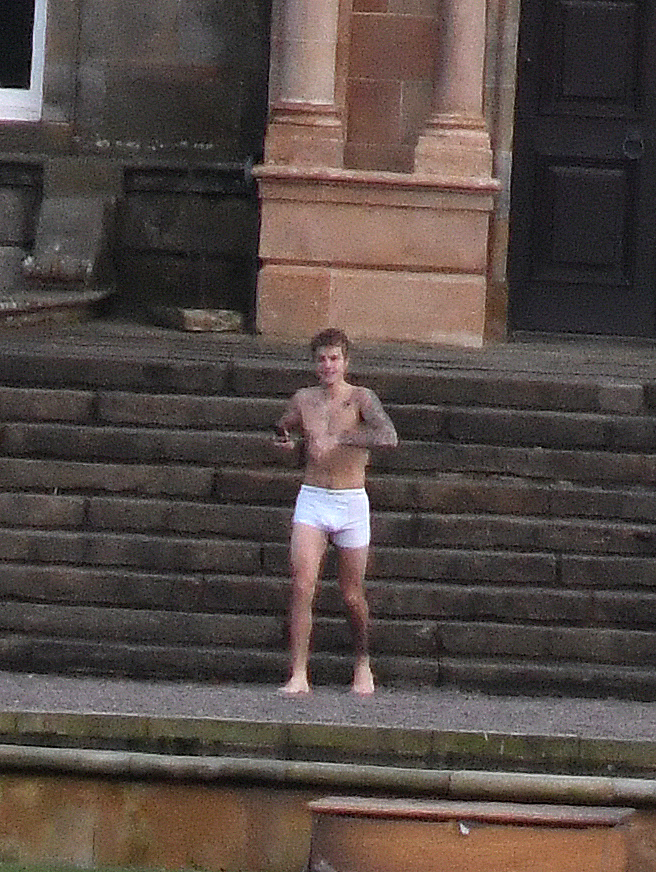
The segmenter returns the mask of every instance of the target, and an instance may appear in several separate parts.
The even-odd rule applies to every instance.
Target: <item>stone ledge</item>
[[[492,802],[468,802],[388,799],[353,797],[327,797],[309,803],[310,810],[315,814],[392,819],[408,819],[430,821],[443,821],[452,820],[504,824],[575,828],[596,827],[611,827],[623,823],[634,811],[630,808],[611,808],[602,806],[589,808],[575,806]]]
[[[422,188],[434,190],[442,189],[456,191],[483,193],[497,193],[501,188],[500,180],[490,177],[450,176],[433,173],[407,173],[373,170],[356,170],[328,167],[259,165],[253,168],[253,176],[258,179],[267,180],[282,180],[314,183],[318,182],[349,185],[358,184],[371,187],[380,186],[415,189]]]
[[[42,290],[28,291],[19,291],[15,293],[3,293],[0,297],[0,326],[23,326],[36,323],[71,321],[80,321],[93,317],[95,308],[113,292],[113,288],[97,288],[82,290],[47,288]]]
[[[382,773],[410,766],[418,782],[438,778],[438,773],[466,767],[466,772],[474,777],[493,768],[502,778],[527,777],[582,777],[605,783],[632,776],[650,784],[656,797],[656,760],[656,741],[582,738],[572,735],[538,735],[420,729],[208,718],[160,717],[123,714],[23,712],[1,712],[0,717],[0,739],[7,748],[24,744],[55,747],[64,750],[95,748],[104,751],[163,755],[185,753],[189,760],[210,756],[251,760],[253,765],[310,766],[316,763],[349,767],[362,765]],[[463,791],[469,790],[465,777]]]
[[[559,803],[584,806],[633,806],[647,808],[656,808],[656,780],[491,772],[487,771],[425,770],[366,765],[228,757],[151,754],[142,752],[0,744],[0,770],[25,772],[34,771],[136,779],[157,779],[198,782],[240,781],[291,787],[318,787],[335,790],[384,791],[398,796],[403,794],[439,796],[448,801],[491,801]]]

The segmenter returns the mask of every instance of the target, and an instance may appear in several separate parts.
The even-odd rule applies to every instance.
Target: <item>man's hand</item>
[[[275,446],[280,449],[290,451],[294,449],[296,444],[294,439],[292,439],[288,430],[278,425],[275,429],[274,437],[273,441]]]

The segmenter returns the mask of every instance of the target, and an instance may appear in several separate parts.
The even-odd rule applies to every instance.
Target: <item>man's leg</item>
[[[357,548],[338,547],[339,571],[339,583],[349,615],[353,632],[355,645],[355,664],[352,687],[353,691],[361,695],[368,695],[374,693],[374,681],[370,666],[369,649],[369,610],[364,591],[364,582],[368,553],[368,546]]]
[[[291,695],[309,693],[308,664],[311,632],[312,628],[312,609],[321,563],[326,547],[326,536],[324,532],[314,527],[304,524],[293,524],[290,549],[290,558],[292,574],[292,595],[290,621],[290,638],[291,672],[289,681],[282,688],[283,693]]]

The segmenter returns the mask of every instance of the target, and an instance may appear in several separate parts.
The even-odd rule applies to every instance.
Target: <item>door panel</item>
[[[519,330],[653,336],[656,325],[656,292],[654,288],[654,241],[656,236],[654,118],[654,3],[646,0],[525,0],[521,20],[512,188],[509,263],[511,327]]]

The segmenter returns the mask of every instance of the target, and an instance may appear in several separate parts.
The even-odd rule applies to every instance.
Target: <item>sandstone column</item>
[[[479,176],[490,177],[492,170],[492,156],[490,140],[483,114],[483,97],[486,30],[486,0],[444,0],[444,27],[437,50],[439,57],[434,96],[434,112],[418,142],[415,153],[415,171],[450,176]]]
[[[279,0],[274,12],[274,29],[272,41],[272,97],[269,122],[265,143],[265,164],[339,167],[343,166],[343,112],[336,102],[336,71],[338,44],[339,0]]]

